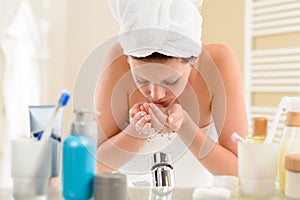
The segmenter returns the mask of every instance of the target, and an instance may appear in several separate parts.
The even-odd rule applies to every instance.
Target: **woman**
[[[185,153],[185,149],[178,153],[177,143],[171,139],[168,145],[183,169],[188,166],[187,160],[180,162],[181,156],[191,153],[199,166],[204,166],[212,175],[237,175],[237,145],[231,141],[231,133],[236,132],[243,136],[247,134],[247,122],[239,68],[237,60],[232,50],[221,44],[201,44],[201,25],[202,19],[197,9],[190,0],[143,0],[119,1],[110,1],[114,15],[121,23],[119,40],[121,44],[116,44],[110,51],[107,67],[99,80],[95,95],[95,109],[101,111],[98,121],[100,132],[98,143],[98,172],[109,171],[118,169],[138,154],[145,157],[145,147],[157,142],[158,146],[164,146],[160,141],[171,133],[171,137],[179,139],[189,151]],[[157,147],[147,152],[151,153],[161,149]],[[194,179],[197,172],[191,172]],[[181,172],[181,176],[185,176],[186,171]]]

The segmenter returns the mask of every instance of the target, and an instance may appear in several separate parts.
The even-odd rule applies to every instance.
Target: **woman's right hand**
[[[140,137],[142,137],[154,134],[155,133],[155,129],[152,126],[150,122],[151,120],[151,116],[147,113],[143,107],[143,103],[136,103],[129,111],[130,125],[134,127]]]
[[[159,132],[168,133],[177,132],[180,128],[182,124],[183,121],[182,116],[182,112],[183,110],[180,104],[174,104],[165,110],[160,108],[156,105],[152,103],[148,104],[149,109],[149,113],[151,117],[151,123],[155,130]]]

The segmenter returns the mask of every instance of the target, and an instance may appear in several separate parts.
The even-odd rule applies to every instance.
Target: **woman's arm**
[[[128,125],[124,130],[124,125],[128,118],[127,88],[121,88],[119,91],[118,88],[126,86],[130,88],[132,86],[128,80],[124,76],[128,73],[129,69],[126,58],[122,53],[120,57],[115,53],[120,52],[120,48],[117,44],[111,51],[108,57],[110,57],[111,61],[108,60],[107,66],[98,82],[95,94],[95,109],[100,111],[101,115],[97,117],[97,121],[99,129],[98,133],[97,168],[97,172],[111,171],[116,169],[123,165],[126,162],[142,147],[146,140],[145,138],[136,137],[137,133],[134,127]]]
[[[124,130],[117,133],[111,137],[107,139],[98,147],[97,154],[97,172],[110,172],[117,169],[127,162],[144,144],[148,140],[145,138],[137,137],[130,135],[135,132],[136,132],[134,127],[128,125]]]
[[[218,73],[211,76],[214,80],[209,80],[212,86],[210,90],[212,94],[212,100],[211,109],[213,120],[219,134],[219,140],[217,144],[207,137],[198,126],[194,124],[193,120],[185,113],[184,121],[181,130],[179,133],[182,138],[186,137],[187,133],[197,133],[190,147],[191,151],[208,170],[215,175],[237,175],[237,145],[231,141],[231,133],[236,132],[245,137],[248,129],[247,124],[247,118],[242,89],[242,85],[239,67],[236,57],[230,49],[223,45],[208,45],[204,47],[212,60],[215,64],[215,66],[211,66],[210,73]],[[186,141],[192,141],[185,138]]]
[[[152,119],[157,118],[155,122],[151,121],[155,127],[163,127],[162,130],[172,130],[176,131],[179,136],[184,143],[188,146],[191,151],[195,156],[210,172],[215,175],[237,175],[237,159],[236,155],[226,148],[210,139],[198,126],[186,111],[182,109],[179,104],[175,104],[172,106],[177,107],[175,112],[169,113],[174,116],[175,122],[170,122],[168,114],[162,111],[157,107],[153,104],[150,104],[150,111]]]
[[[237,132],[239,134],[243,137],[247,136],[248,131],[247,116],[243,92],[241,74],[238,62],[236,57],[234,53],[231,49],[224,45],[216,45],[216,47],[208,50],[217,67],[222,79],[221,84],[224,86],[215,86],[212,99],[212,114],[215,125],[219,134],[219,144],[223,146],[232,152],[237,156],[237,144],[231,142],[231,136],[233,132]]]
[[[222,145],[217,143],[212,140],[199,128],[185,111],[183,113],[183,123],[178,133],[178,134],[183,141],[189,148],[196,158],[214,175],[230,175],[237,176],[237,156],[232,152]]]

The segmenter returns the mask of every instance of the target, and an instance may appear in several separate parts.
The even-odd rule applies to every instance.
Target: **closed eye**
[[[171,86],[175,86],[179,81],[180,80],[180,76],[179,78],[172,82],[168,81],[163,81],[165,85]]]
[[[136,83],[139,85],[142,85],[150,83],[149,82],[149,81],[142,79],[136,79]]]

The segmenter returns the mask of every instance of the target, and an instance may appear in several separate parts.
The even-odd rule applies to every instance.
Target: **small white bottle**
[[[285,195],[290,198],[295,199],[300,199],[300,154],[290,154],[285,156],[285,164],[286,174],[285,191]]]

